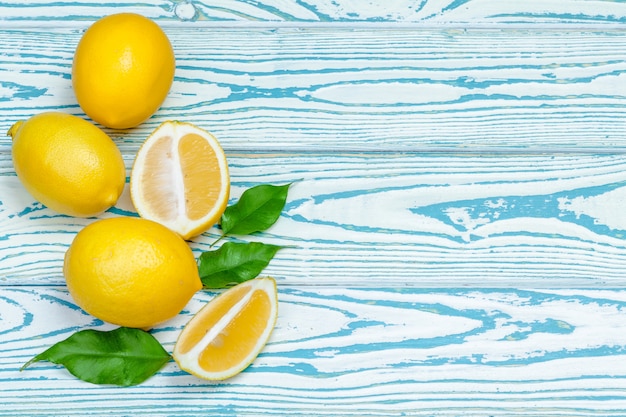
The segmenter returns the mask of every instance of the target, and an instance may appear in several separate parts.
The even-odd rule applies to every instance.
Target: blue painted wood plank
[[[301,154],[288,152],[269,154],[228,154],[232,185],[231,202],[235,202],[243,190],[261,183],[285,184],[293,182],[285,209],[279,221],[265,233],[235,239],[258,240],[288,247],[277,254],[267,271],[281,281],[299,285],[344,283],[348,285],[375,286],[382,282],[396,286],[493,286],[588,287],[608,285],[621,287],[626,284],[626,215],[622,215],[626,189],[626,157],[622,155],[472,155],[376,153],[352,154],[313,153]],[[37,203],[23,188],[6,160],[0,178],[0,225],[5,235],[0,241],[0,285],[62,283],[62,257],[76,232],[93,220],[60,216]],[[209,249],[221,232],[215,227],[191,242],[196,254]],[[117,205],[102,217],[137,215],[126,190]]]
[[[12,318],[0,320],[0,379],[1,415],[83,415],[94,414],[135,415],[196,415],[201,412],[225,415],[462,415],[617,415],[626,412],[625,379],[626,323],[623,319],[626,297],[624,290],[505,290],[390,288],[356,288],[318,285],[296,286],[282,285],[279,292],[279,319],[269,343],[251,367],[235,378],[221,383],[210,383],[181,372],[173,362],[144,384],[130,388],[104,387],[82,383],[54,364],[38,363],[21,372],[17,369],[35,354],[79,328],[110,328],[77,309],[64,288],[0,288],[0,306]],[[181,327],[214,293],[198,293],[181,315],[153,331],[169,352]]]
[[[103,3],[77,2],[60,2],[53,0],[42,0],[26,4],[18,0],[0,2],[0,20],[30,22],[92,20],[121,10],[137,12],[158,20],[237,22],[270,22],[274,24],[285,22],[307,23],[312,22],[347,23],[361,22],[380,23],[415,23],[459,25],[476,24],[555,24],[582,25],[595,24],[614,25],[626,22],[626,4],[620,1],[602,0],[587,1],[565,0],[525,1],[477,0],[427,0],[423,1],[399,0],[364,2],[345,0],[312,0],[302,1],[292,0],[277,2],[266,0],[259,1],[235,0],[218,1],[196,0],[179,0],[148,2],[120,1]]]
[[[294,29],[270,30],[218,29],[199,25],[168,28],[177,56],[177,73],[170,95],[156,115],[138,129],[122,132],[108,131],[130,156],[151,130],[166,119],[183,119],[211,130],[228,150],[366,151],[561,152],[624,152],[626,148],[625,61],[620,57],[626,48],[626,33],[610,31],[593,32],[513,30],[398,30],[338,29],[332,32],[321,29]],[[73,52],[81,31],[71,28],[0,31],[0,72],[2,76],[0,108],[5,115],[0,121],[0,131],[7,131],[13,122],[44,110],[59,109],[83,116],[72,91],[70,77]],[[0,137],[0,147],[9,147],[9,137]]]

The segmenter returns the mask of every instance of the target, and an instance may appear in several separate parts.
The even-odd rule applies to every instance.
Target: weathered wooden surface
[[[294,288],[283,286],[280,292],[280,318],[269,344],[251,368],[231,380],[212,385],[180,372],[172,362],[156,376],[138,387],[122,389],[94,386],[76,380],[58,367],[41,364],[19,374],[15,369],[51,343],[67,337],[77,328],[107,328],[75,307],[63,287],[33,288],[4,288],[0,298],[3,312],[10,312],[14,319],[0,330],[20,336],[0,342],[0,357],[3,365],[0,415],[76,415],[117,413],[131,415],[246,415],[250,414],[317,415],[569,415],[619,415],[625,408],[626,398],[623,387],[626,367],[622,359],[626,337],[623,311],[626,306],[626,291],[528,291],[448,289],[443,290],[351,288],[315,286]],[[184,314],[154,332],[169,350],[179,328],[191,316]],[[212,295],[200,293],[188,307],[190,311],[198,308]]]
[[[124,145],[135,145],[162,120],[180,118],[208,126],[228,150],[272,150],[425,151],[432,150],[486,152],[496,151],[583,152],[613,152],[626,150],[625,128],[626,62],[621,58],[626,47],[625,32],[579,31],[566,30],[440,29],[401,30],[362,28],[222,28],[203,22],[166,26],[177,53],[177,74],[173,89],[160,112],[140,129],[115,134]],[[0,30],[3,76],[1,109],[8,113],[0,122],[1,130],[7,130],[16,119],[27,117],[35,110],[59,108],[82,115],[72,92],[70,76],[72,54],[86,23],[72,26]]]
[[[264,273],[278,278],[280,307],[277,328],[260,358],[241,375],[219,384],[204,382],[179,371],[173,361],[148,382],[133,388],[102,387],[80,382],[58,366],[41,362],[20,373],[19,367],[33,356],[77,330],[112,328],[78,309],[64,287],[61,258],[76,232],[91,220],[59,216],[37,203],[22,189],[12,167],[9,138],[0,137],[0,403],[0,415],[358,415],[593,416],[626,415],[626,213],[626,89],[625,85],[626,3],[609,1],[391,1],[387,2],[313,1],[252,2],[164,1],[152,3],[63,3],[44,1],[0,3],[0,131],[37,112],[56,109],[83,116],[71,90],[70,73],[73,50],[83,30],[98,17],[118,11],[135,11],[158,20],[172,40],[178,60],[173,90],[160,111],[140,128],[122,132],[107,130],[121,147],[129,168],[139,143],[161,122],[172,118],[193,122],[215,133],[228,153],[235,199],[251,184],[293,182],[285,212],[274,228],[249,239],[285,245]],[[170,352],[180,328],[214,292],[198,293],[180,316],[152,331]],[[126,194],[104,217],[135,214]],[[197,254],[208,248],[219,232],[215,228],[191,243]]]
[[[529,0],[525,2],[493,0],[398,0],[361,2],[348,0],[290,0],[272,1],[222,0],[218,1],[200,0],[175,0],[138,3],[130,1],[118,1],[109,3],[89,2],[56,2],[48,0],[39,0],[25,3],[20,0],[8,0],[0,4],[3,20],[12,21],[47,22],[51,21],[88,20],[124,10],[137,12],[158,20],[237,22],[255,23],[264,22],[316,22],[331,23],[380,22],[398,25],[405,23],[464,24],[522,24],[526,25],[559,24],[587,25],[598,23],[608,25],[616,25],[626,22],[626,8],[622,2],[609,0]]]
[[[625,199],[624,180],[626,157],[622,155],[503,155],[391,154],[340,154],[310,152],[305,154],[230,154],[233,200],[246,188],[258,183],[292,184],[286,208],[280,221],[265,234],[249,238],[289,246],[278,253],[266,272],[291,285],[423,286],[560,287],[623,286],[626,263],[624,234],[626,219],[621,214]],[[0,273],[8,284],[62,283],[62,255],[78,230],[92,220],[60,216],[43,207],[23,191],[18,178],[7,173],[0,185],[1,195],[11,196],[0,207],[0,220],[4,233],[0,255]],[[206,250],[220,232],[213,228],[210,233],[194,241],[193,246],[197,251]],[[107,216],[135,213],[126,192],[116,207]]]

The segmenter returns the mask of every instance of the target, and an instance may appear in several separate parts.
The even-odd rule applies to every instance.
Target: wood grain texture
[[[173,362],[144,384],[131,388],[98,387],[77,381],[62,368],[46,363],[35,364],[20,373],[19,367],[31,357],[80,328],[109,328],[76,308],[64,287],[36,288],[5,288],[0,290],[1,311],[11,313],[11,322],[2,321],[0,348],[1,415],[195,415],[201,414],[234,415],[488,415],[619,415],[626,412],[626,399],[623,388],[626,372],[624,361],[626,292],[602,290],[580,291],[569,290],[545,291],[449,289],[435,290],[388,288],[355,289],[318,286],[304,288],[281,285],[278,324],[266,348],[251,367],[238,376],[222,383],[207,383],[179,371]],[[188,304],[185,312],[167,325],[153,332],[170,353],[181,325],[213,295],[202,292]]]
[[[164,120],[183,118],[213,131],[227,149],[236,150],[367,151],[443,151],[486,152],[495,151],[552,152],[622,152],[626,151],[625,61],[621,58],[626,47],[626,32],[502,30],[448,30],[290,29],[220,29],[200,25],[168,28],[177,56],[177,73],[171,93],[158,114],[139,129],[128,132],[109,132],[133,153],[148,133]],[[82,115],[72,91],[70,77],[73,51],[87,22],[76,27],[0,31],[0,71],[3,79],[0,89],[0,108],[7,114],[0,122],[0,130],[6,131],[15,120],[28,117],[35,111],[59,109]],[[9,138],[2,138],[0,143],[7,145]]]
[[[94,2],[0,1],[0,133],[17,121],[46,110],[61,110],[84,117],[71,90],[71,61],[76,44],[93,19],[119,11],[138,12],[159,21],[172,41],[177,57],[176,78],[168,99],[153,119],[130,131],[106,130],[120,146],[129,170],[138,146],[159,123],[169,119],[186,120],[214,132],[226,150],[232,177],[232,202],[248,187],[261,183],[292,184],[284,214],[268,232],[240,239],[285,245],[263,274],[276,276],[279,286],[279,319],[269,344],[250,368],[224,383],[208,383],[181,372],[173,362],[144,384],[126,389],[83,383],[58,366],[42,362],[20,372],[18,368],[35,355],[78,330],[112,328],[78,309],[67,292],[62,277],[62,258],[75,233],[92,220],[57,215],[32,199],[21,186],[11,164],[10,139],[0,135],[0,401],[1,416],[148,416],[245,415],[368,416],[626,416],[626,213],[626,163],[625,2],[597,0],[350,1],[344,0]],[[179,316],[152,331],[170,353],[181,327],[215,292],[199,292]],[[101,217],[136,215],[126,191],[116,206]],[[217,227],[189,243],[197,254],[207,249],[220,233]]]
[[[121,1],[101,3],[91,2],[74,3],[49,0],[30,1],[27,6],[21,0],[11,0],[0,3],[0,15],[2,20],[17,22],[36,22],[78,20],[93,20],[99,17],[122,10],[137,12],[158,20],[234,22],[269,22],[276,24],[287,22],[309,23],[314,22],[340,22],[344,23],[365,22],[402,24],[407,23],[446,24],[551,24],[586,25],[593,24],[614,25],[626,22],[626,4],[620,1],[602,0],[532,0],[522,1],[480,0],[398,0],[361,2],[348,0],[286,0],[276,1],[264,0],[258,1],[236,0],[180,0],[145,2]]]
[[[302,285],[314,284],[376,286],[380,283],[396,286],[496,286],[586,287],[601,285],[621,286],[625,284],[626,259],[624,237],[626,218],[621,214],[625,198],[626,157],[622,155],[493,155],[489,156],[433,154],[228,154],[232,185],[232,203],[247,188],[260,183],[292,184],[282,219],[265,233],[241,239],[256,240],[290,247],[279,252],[266,272],[288,283]],[[10,196],[0,207],[0,224],[5,234],[0,251],[0,274],[6,283],[62,283],[62,257],[76,232],[92,220],[59,216],[35,201],[26,192],[5,161],[6,175],[0,178],[0,194]],[[105,216],[136,215],[126,190],[118,204]],[[191,243],[198,253],[209,248],[219,235],[219,229],[214,228]]]

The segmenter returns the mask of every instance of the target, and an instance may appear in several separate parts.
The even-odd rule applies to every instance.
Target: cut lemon
[[[270,276],[247,281],[229,289],[206,304],[189,322],[180,334],[173,351],[173,357],[181,369],[201,378],[209,380],[222,380],[236,375],[253,362],[265,345],[275,325],[278,310],[276,282]]]
[[[227,162],[224,152],[216,138],[206,131],[192,124],[174,121],[168,121],[161,124],[144,142],[138,152],[131,172],[130,191],[132,202],[141,217],[161,223],[186,239],[196,236],[207,230],[217,222],[227,206],[230,188],[230,182]]]

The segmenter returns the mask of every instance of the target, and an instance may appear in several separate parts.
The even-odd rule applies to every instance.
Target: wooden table
[[[120,146],[129,168],[139,144],[164,119],[189,121],[213,132],[225,147],[231,172],[233,201],[252,184],[294,182],[283,217],[265,233],[240,239],[290,246],[280,251],[263,274],[276,277],[279,287],[279,319],[269,344],[250,368],[224,383],[208,383],[180,371],[173,361],[145,383],[131,388],[92,385],[78,380],[61,367],[43,361],[19,372],[25,361],[80,329],[114,329],[76,307],[64,286],[62,257],[76,232],[93,220],[59,216],[32,199],[14,176],[9,137],[0,138],[0,402],[0,416],[144,415],[148,416],[245,415],[593,416],[626,415],[626,5],[623,1],[531,0],[404,1],[360,2],[345,0],[176,1],[96,3],[10,0],[0,3],[0,131],[6,132],[15,121],[49,109],[84,116],[73,97],[70,74],[73,51],[82,33],[96,18],[119,11],[134,11],[155,19],[169,35],[177,56],[176,78],[169,96],[160,111],[140,127],[126,131],[106,130]],[[216,292],[198,292],[182,314],[152,332],[170,353],[181,326]],[[216,227],[191,243],[195,253],[203,252],[220,232]],[[134,213],[126,193],[103,218]]]

